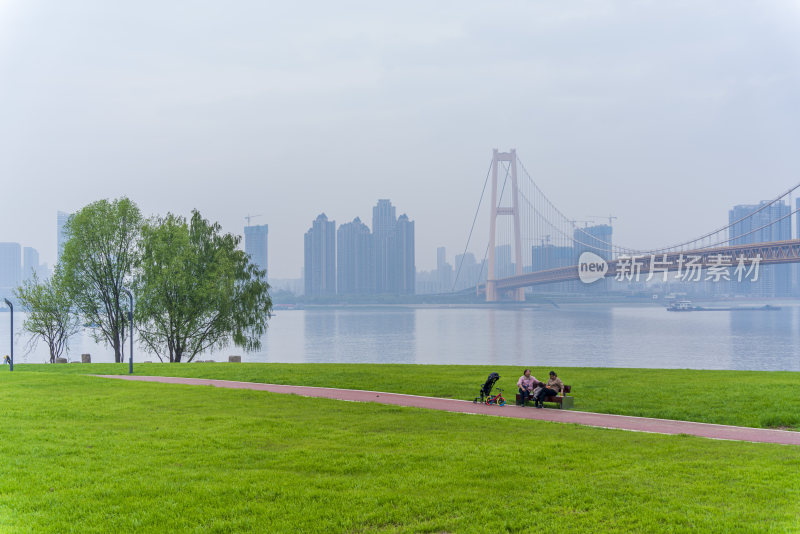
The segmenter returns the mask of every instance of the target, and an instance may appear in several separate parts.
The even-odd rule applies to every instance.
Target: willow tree
[[[60,261],[63,267],[64,279],[75,306],[91,329],[94,339],[99,342],[103,341],[113,348],[116,362],[122,362],[123,358],[127,311],[123,288],[132,282],[132,270],[137,261],[138,243],[142,218],[139,210],[135,203],[124,197],[113,201],[101,200],[86,206],[70,217],[65,225],[66,241]]]
[[[48,346],[50,363],[55,363],[56,359],[68,351],[68,344],[70,337],[77,333],[80,329],[78,317],[71,309],[71,301],[63,282],[63,272],[57,267],[53,276],[48,279],[42,280],[34,273],[32,278],[25,281],[22,285],[15,289],[15,295],[22,308],[27,314],[22,326],[24,330],[31,334],[30,343],[31,348],[35,347],[39,341],[44,341]]]
[[[142,227],[141,255],[137,270],[135,317],[140,340],[163,361],[175,362],[190,361],[203,352],[223,348],[232,343],[248,352],[260,348],[272,307],[265,271],[259,270],[238,247],[241,237],[222,233],[219,223],[208,223],[195,209],[190,220],[170,214],[147,221]]]

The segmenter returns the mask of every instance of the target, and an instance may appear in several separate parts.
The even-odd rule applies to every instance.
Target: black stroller
[[[487,379],[480,391],[480,397],[474,398],[473,403],[477,404],[478,402],[488,404],[495,404],[504,405],[505,401],[501,395],[501,392],[496,395],[491,394],[495,384],[500,378],[499,374],[495,372],[492,372]]]

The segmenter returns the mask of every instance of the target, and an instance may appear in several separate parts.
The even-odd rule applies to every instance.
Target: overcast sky
[[[726,223],[729,207],[772,197],[800,181],[800,2],[657,1],[314,2],[216,1],[0,0],[0,240],[36,247],[46,263],[55,261],[56,210],[73,211],[99,198],[131,197],[146,215],[197,210],[231,232],[242,234],[245,214],[263,214],[252,222],[270,225],[269,276],[285,278],[301,276],[303,234],[321,211],[340,224],[359,216],[371,226],[371,208],[379,198],[388,198],[415,222],[417,269],[434,268],[436,246],[447,245],[449,262],[463,249],[493,150],[514,148],[541,188],[561,211],[575,219],[606,213],[616,215],[614,242],[645,249],[688,239]],[[470,249],[481,257],[489,234],[482,224]]]

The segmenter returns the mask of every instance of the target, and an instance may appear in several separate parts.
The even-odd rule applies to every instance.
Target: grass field
[[[800,530],[800,447],[718,441],[686,436],[666,436],[517,420],[208,387],[114,381],[78,374],[78,365],[4,368],[0,375],[0,530],[6,532],[522,532],[794,532]],[[215,370],[208,364],[160,367],[195,372]],[[241,365],[236,372],[258,374],[258,366]]]
[[[710,371],[643,369],[581,368],[558,368],[557,372],[564,382],[572,385],[576,410],[767,428],[800,429],[800,372]],[[473,399],[491,370],[502,375],[497,385],[513,403],[517,380],[523,371],[518,367],[494,366],[452,366],[384,364],[326,364],[192,363],[188,364],[135,364],[135,373],[143,375],[178,376],[270,383],[363,389],[441,397]],[[68,373],[126,374],[129,366],[118,364],[20,365],[17,369],[26,371]],[[533,375],[546,380],[549,368],[532,368]]]

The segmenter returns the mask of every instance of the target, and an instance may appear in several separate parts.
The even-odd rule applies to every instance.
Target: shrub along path
[[[800,445],[800,432],[732,426],[692,422],[574,411],[565,411],[553,409],[539,409],[509,405],[503,407],[474,404],[469,401],[370,391],[303,386],[282,385],[193,378],[120,375],[95,375],[101,377],[128,380],[193,385],[202,385],[226,388],[258,390],[271,392],[358,402],[370,402],[462,413],[489,415],[525,419],[532,419],[597,427],[666,434],[684,434],[716,439],[796,445]]]

